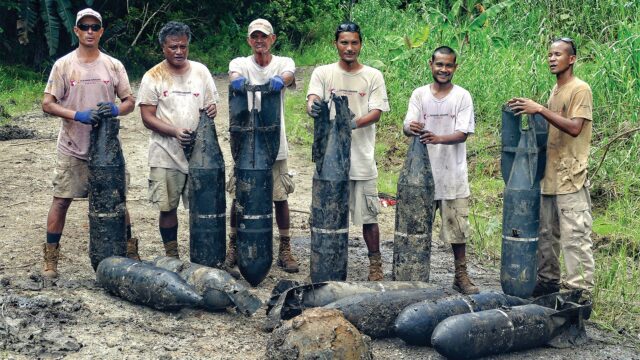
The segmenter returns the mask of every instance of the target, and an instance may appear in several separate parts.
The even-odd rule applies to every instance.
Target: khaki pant
[[[289,173],[286,159],[281,160],[276,160],[272,168],[273,188],[272,193],[273,197],[273,201],[284,201],[288,199],[288,194],[294,193],[295,187],[292,177]],[[231,195],[231,199],[235,199],[236,183],[235,173],[232,172],[226,184],[226,191]]]
[[[54,170],[54,177],[52,181],[53,189],[53,196],[59,198],[73,199],[74,198],[88,198],[89,182],[88,184],[89,172],[88,161],[84,160],[57,152],[56,166]],[[127,192],[130,180],[130,175],[126,167],[125,169],[125,195]]]
[[[178,208],[180,198],[182,198],[184,208],[188,210],[188,175],[174,169],[158,168],[153,167],[150,169],[149,180],[148,199],[157,210],[164,212],[170,211]]]
[[[538,261],[538,279],[543,282],[559,284],[561,275],[559,259],[560,251],[562,249],[567,270],[566,282],[569,287],[575,289],[585,289],[592,292],[594,285],[594,261],[592,249],[591,231],[592,227],[591,204],[588,189],[584,187],[576,193],[557,195],[541,195],[539,247],[537,255]]]
[[[460,198],[462,199],[442,200],[435,200],[435,206],[439,211],[442,222],[440,233],[440,239],[443,243],[458,244],[465,244],[469,238],[470,230],[470,224],[468,219],[469,209],[469,198]]]
[[[377,224],[377,216],[380,211],[380,206],[377,188],[377,179],[370,180],[350,180],[349,183],[350,191],[349,204],[350,216],[354,225],[373,224]]]

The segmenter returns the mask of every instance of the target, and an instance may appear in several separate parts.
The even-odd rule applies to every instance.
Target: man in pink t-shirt
[[[88,194],[88,154],[92,125],[99,116],[111,116],[126,115],[133,110],[135,101],[125,69],[121,62],[101,52],[98,47],[103,31],[101,14],[88,8],[78,12],[74,31],[79,41],[79,47],[55,62],[46,86],[42,105],[43,111],[61,118],[61,128],[58,136],[57,149],[57,160],[53,182],[54,191],[52,204],[48,214],[46,243],[44,245],[44,276],[54,278],[58,276],[57,265],[60,247],[59,243],[65,223],[67,211],[74,198],[86,198]],[[127,256],[139,259],[137,252],[137,240],[131,237],[130,217],[127,211],[126,215],[127,231]],[[122,102],[118,105],[114,104],[117,96]]]

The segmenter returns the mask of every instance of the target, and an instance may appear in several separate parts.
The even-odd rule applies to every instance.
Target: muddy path
[[[57,119],[45,115],[39,110],[19,117],[12,123],[23,130],[10,129],[11,137],[27,134],[20,139],[0,141],[0,197],[2,205],[0,209],[0,358],[50,358],[205,359],[262,359],[269,334],[261,330],[266,317],[263,308],[249,318],[230,312],[213,313],[190,309],[174,313],[162,312],[131,304],[109,295],[95,285],[95,276],[88,257],[88,216],[86,200],[75,200],[69,211],[61,243],[60,278],[54,282],[44,280],[39,275],[43,260],[42,247],[46,230],[46,217],[51,201],[51,182],[56,154],[55,146],[59,124]],[[137,110],[121,119],[121,136],[127,166],[131,174],[128,201],[134,233],[140,240],[140,256],[148,259],[164,254],[157,224],[158,213],[146,201],[148,168],[147,163],[148,130],[144,128]],[[274,265],[267,279],[251,291],[265,302],[278,279],[309,280],[309,235],[308,217],[313,169],[309,153],[292,142],[288,168],[295,173],[296,191],[290,196],[292,243],[295,256],[300,260],[301,273],[286,274]],[[541,349],[498,357],[505,359],[640,359],[639,351],[616,336],[589,325],[590,344],[578,349]],[[406,346],[399,338],[372,341],[374,356],[379,359],[442,359],[432,349]],[[351,227],[349,243],[349,280],[366,280],[368,260],[360,229]],[[438,285],[449,285],[452,281],[453,259],[448,247],[434,241],[430,278]],[[389,278],[391,271],[394,207],[384,208],[380,218],[381,239],[385,276]],[[216,122],[229,174],[230,168],[227,97],[225,78],[217,77],[216,82],[222,98]],[[471,257],[470,272],[477,285],[484,289],[499,289],[499,274],[491,265],[476,264]],[[179,245],[181,257],[188,260],[188,213],[180,207]]]

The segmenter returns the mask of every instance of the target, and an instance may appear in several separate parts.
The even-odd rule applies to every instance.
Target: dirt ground
[[[69,210],[61,244],[60,277],[56,282],[45,281],[39,276],[43,258],[42,244],[45,239],[47,212],[51,202],[51,181],[55,163],[58,120],[36,111],[16,118],[13,124],[23,130],[9,129],[12,134],[23,134],[22,139],[0,141],[0,196],[2,203],[0,214],[0,359],[47,358],[205,359],[262,359],[269,334],[261,330],[265,317],[264,308],[249,318],[231,312],[211,313],[197,309],[187,309],[174,313],[163,312],[131,304],[108,294],[96,285],[88,254],[88,221],[86,200],[75,200]],[[140,254],[145,260],[164,254],[157,224],[158,213],[146,202],[148,168],[147,163],[148,135],[137,110],[121,119],[121,135],[127,166],[131,174],[128,201],[135,236],[140,237]],[[293,251],[301,263],[301,273],[290,275],[273,266],[267,279],[251,291],[266,302],[273,287],[279,279],[309,280],[309,243],[308,212],[311,199],[311,183],[313,167],[307,152],[290,143],[289,169],[295,173],[296,190],[290,198]],[[503,359],[640,359],[638,350],[614,334],[602,331],[589,324],[587,329],[592,341],[580,348],[560,350],[544,348],[497,357]],[[433,349],[407,346],[399,338],[372,341],[374,356],[379,359],[442,359]],[[360,229],[351,227],[349,244],[349,280],[366,280],[368,260]],[[453,261],[449,248],[434,240],[431,276],[434,283],[444,285],[451,284]],[[383,208],[380,218],[381,239],[385,276],[390,277],[394,219],[394,207]],[[216,80],[222,98],[216,123],[229,174],[231,161],[228,139],[227,83],[219,76]],[[472,262],[470,272],[477,285],[484,289],[499,289],[499,275],[496,269]],[[188,212],[180,208],[179,242],[181,257],[188,260]]]

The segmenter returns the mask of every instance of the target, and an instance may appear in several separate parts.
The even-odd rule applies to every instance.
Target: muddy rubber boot
[[[369,253],[368,255],[370,264],[369,269],[368,281],[381,281],[385,278],[383,277],[382,264],[382,260],[380,251],[375,253]]]
[[[290,242],[290,237],[286,236],[280,236],[279,251],[277,265],[282,268],[286,272],[291,273],[295,273],[299,272],[299,266],[297,262],[291,253]]]
[[[179,259],[178,247],[178,243],[174,240],[175,241],[171,241],[164,243],[163,243],[165,250],[165,255],[168,257],[172,257],[178,259]]]
[[[237,234],[229,233],[229,241],[226,255],[224,263],[224,267],[226,271],[230,271],[226,269],[232,269],[236,265],[237,261],[237,244],[236,242],[237,238]]]
[[[138,238],[134,237],[131,238],[127,240],[126,256],[129,258],[134,260],[141,261],[141,259],[138,253]]]
[[[553,293],[559,292],[560,290],[560,285],[556,283],[549,282],[545,282],[538,280],[533,291],[531,296],[535,298]]]
[[[462,258],[461,260],[455,260],[455,276],[452,288],[462,294],[466,295],[475,294],[479,293],[479,288],[473,284],[469,278],[467,271],[466,263],[466,259]]]
[[[59,243],[55,244],[51,244],[45,243],[43,247],[44,253],[44,267],[42,272],[42,276],[53,279],[58,277],[57,265],[58,265],[60,247]]]

